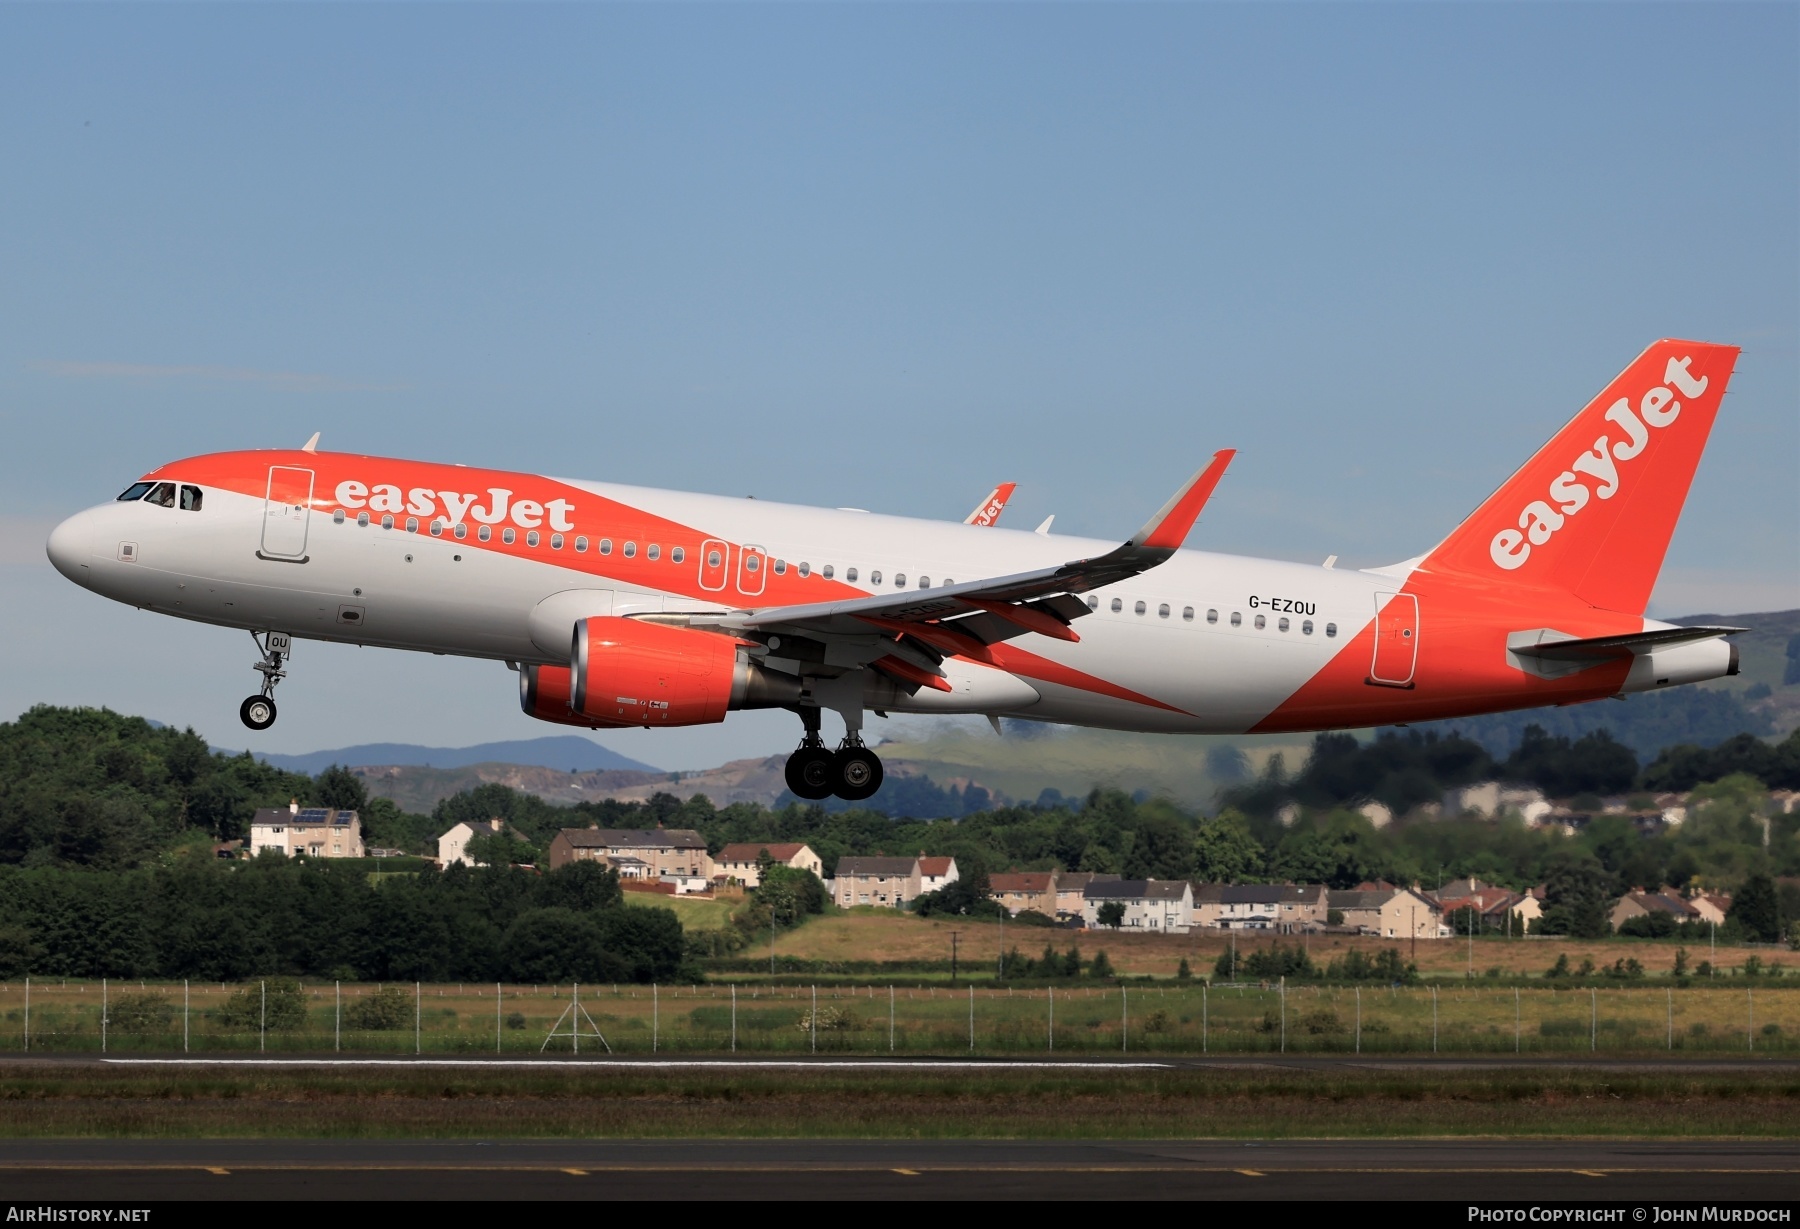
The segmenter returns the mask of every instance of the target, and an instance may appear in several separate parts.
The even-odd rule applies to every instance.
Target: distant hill
[[[494,763],[557,769],[563,772],[621,771],[659,773],[663,770],[618,754],[584,737],[566,735],[479,744],[460,748],[437,748],[406,744],[375,743],[295,755],[258,753],[256,757],[273,767],[315,775],[334,764],[352,768],[383,766],[413,766],[458,770],[480,764]]]

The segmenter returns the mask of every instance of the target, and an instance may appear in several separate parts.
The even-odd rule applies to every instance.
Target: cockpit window
[[[202,506],[203,496],[201,489],[194,485],[183,484],[180,489],[180,509],[191,511],[200,511]]]
[[[175,483],[165,482],[155,484],[146,501],[167,508],[174,508],[176,500]]]
[[[116,500],[120,502],[130,502],[140,500],[151,488],[153,484],[146,482],[137,482],[128,487]]]

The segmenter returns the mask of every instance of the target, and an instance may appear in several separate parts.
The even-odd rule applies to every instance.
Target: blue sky
[[[1022,483],[1008,521],[1124,536],[1216,447],[1243,450],[1194,544],[1285,558],[1385,563],[1428,548],[1649,341],[1674,334],[1746,348],[1651,611],[1664,614],[1800,606],[1796,309],[1800,304],[1800,10],[1791,5],[1369,5],[0,6],[0,431],[0,715],[40,702],[110,704],[245,744],[234,708],[251,683],[247,637],[136,613],[67,585],[41,561],[47,527],[163,460],[222,448],[296,444],[321,429],[326,446],[950,518],[1002,478]],[[297,751],[375,739],[457,744],[551,732],[516,713],[507,672],[493,665],[305,645],[266,750]],[[710,730],[613,735],[602,740],[651,763],[685,768],[790,746],[792,717],[760,715]]]

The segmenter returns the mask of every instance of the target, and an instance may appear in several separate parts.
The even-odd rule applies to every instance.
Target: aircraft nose
[[[53,566],[66,577],[77,583],[86,584],[94,534],[94,514],[91,509],[66,519],[54,528],[46,542],[46,553]]]

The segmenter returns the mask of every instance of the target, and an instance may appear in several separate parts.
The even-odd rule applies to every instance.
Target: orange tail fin
[[[1664,339],[1653,344],[1423,560],[1425,570],[1459,572],[1498,582],[1564,589],[1597,607],[1629,614],[1643,613],[1740,350],[1732,346]]]

